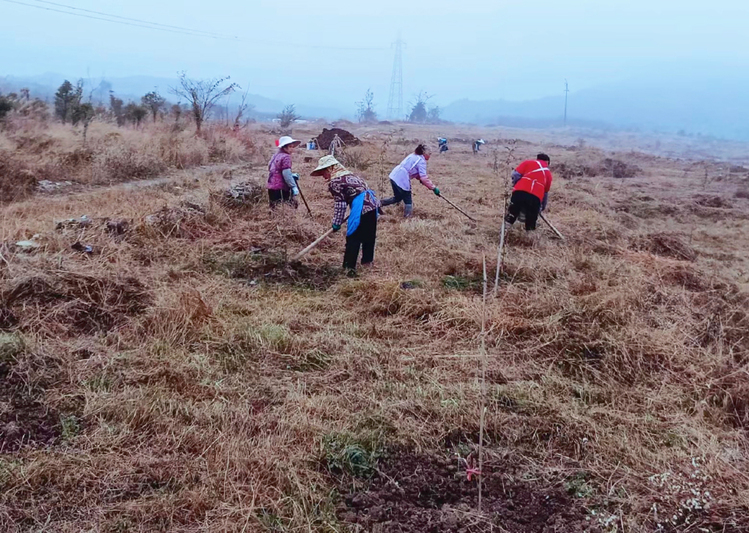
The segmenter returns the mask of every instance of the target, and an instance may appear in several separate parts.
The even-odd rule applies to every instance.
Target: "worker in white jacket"
[[[391,198],[385,199],[381,202],[382,206],[388,206],[404,202],[404,217],[409,218],[413,212],[413,204],[411,186],[411,180],[416,179],[438,196],[440,195],[440,191],[432,182],[429,178],[427,172],[427,162],[431,155],[430,150],[423,144],[419,144],[413,153],[406,157],[399,165],[394,168],[389,177],[394,194]]]

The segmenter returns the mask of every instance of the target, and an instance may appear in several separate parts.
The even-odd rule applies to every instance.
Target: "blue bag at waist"
[[[352,235],[358,228],[360,223],[363,206],[366,194],[370,194],[373,199],[375,204],[378,204],[374,190],[366,190],[355,197],[352,203],[349,218],[347,224],[347,236]],[[379,219],[379,214],[376,215]]]

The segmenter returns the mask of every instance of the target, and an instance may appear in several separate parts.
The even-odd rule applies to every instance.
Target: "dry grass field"
[[[397,206],[380,218],[375,268],[353,280],[341,274],[343,235],[335,234],[297,264],[287,260],[329,227],[333,203],[321,179],[307,177],[320,154],[298,151],[293,161],[314,216],[301,209],[269,213],[265,193],[238,206],[221,201],[229,182],[264,182],[274,137],[257,125],[240,133],[210,129],[205,139],[153,125],[139,131],[94,123],[85,150],[69,129],[24,126],[1,134],[0,277],[0,530],[10,532],[583,532],[749,532],[749,171],[735,163],[664,158],[628,150],[617,152],[504,130],[396,125],[352,127],[364,145],[346,149],[345,158],[379,193],[388,192],[387,172],[421,141],[452,138],[449,153],[433,155],[428,167],[442,193],[478,219],[473,223],[416,183],[414,218],[404,222]],[[532,236],[517,227],[510,232],[498,294],[482,304],[482,257],[487,256],[491,294],[508,169],[541,149],[550,154],[555,175],[548,216],[567,238],[562,242],[543,226]],[[482,405],[486,405],[482,472],[468,476],[478,457]],[[39,179],[74,183],[51,192],[32,191]],[[489,141],[480,155],[472,155],[469,142],[480,135]],[[293,133],[306,141],[322,128],[307,124]],[[39,247],[25,252],[14,243],[34,237]],[[482,317],[485,321],[486,373],[482,372]],[[73,244],[91,245],[91,254],[71,248]],[[482,483],[482,510],[478,511],[478,478]],[[89,224],[64,221],[86,215]]]

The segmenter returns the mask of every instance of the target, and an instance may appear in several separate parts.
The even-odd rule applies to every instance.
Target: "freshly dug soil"
[[[285,285],[315,290],[326,290],[332,286],[342,274],[342,268],[329,265],[317,267],[308,265],[300,262],[288,261],[282,253],[260,253],[243,253],[210,255],[204,258],[204,262],[209,271],[220,273],[232,278],[246,280],[252,284],[259,283],[274,285]]]
[[[328,150],[335,136],[338,135],[346,146],[355,146],[361,144],[361,141],[348,131],[340,128],[334,128],[330,129],[324,128],[321,134],[317,135],[317,141],[319,149]]]
[[[61,434],[60,421],[60,414],[46,406],[42,400],[44,391],[37,388],[31,389],[25,385],[19,376],[11,375],[8,363],[0,363],[0,420],[0,450],[4,453],[12,453],[23,447],[42,447],[55,444]]]
[[[506,531],[511,533],[592,532],[601,531],[594,522],[589,520],[585,509],[568,494],[562,486],[548,486],[539,481],[525,481],[515,474],[509,464],[493,464],[484,466],[482,515],[477,514],[478,485],[475,477],[469,481],[463,468],[459,467],[456,459],[442,456],[430,456],[406,452],[393,454],[381,462],[374,477],[366,490],[347,494],[338,509],[339,519],[353,525],[353,531],[406,532],[466,532]]]

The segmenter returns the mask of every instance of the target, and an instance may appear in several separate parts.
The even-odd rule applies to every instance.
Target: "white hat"
[[[310,174],[313,176],[319,176],[322,170],[324,170],[335,165],[340,165],[339,161],[335,157],[331,155],[327,155],[320,158],[317,168]]]
[[[277,145],[280,148],[293,144],[301,144],[301,141],[296,140],[289,136],[283,136],[278,140]]]

